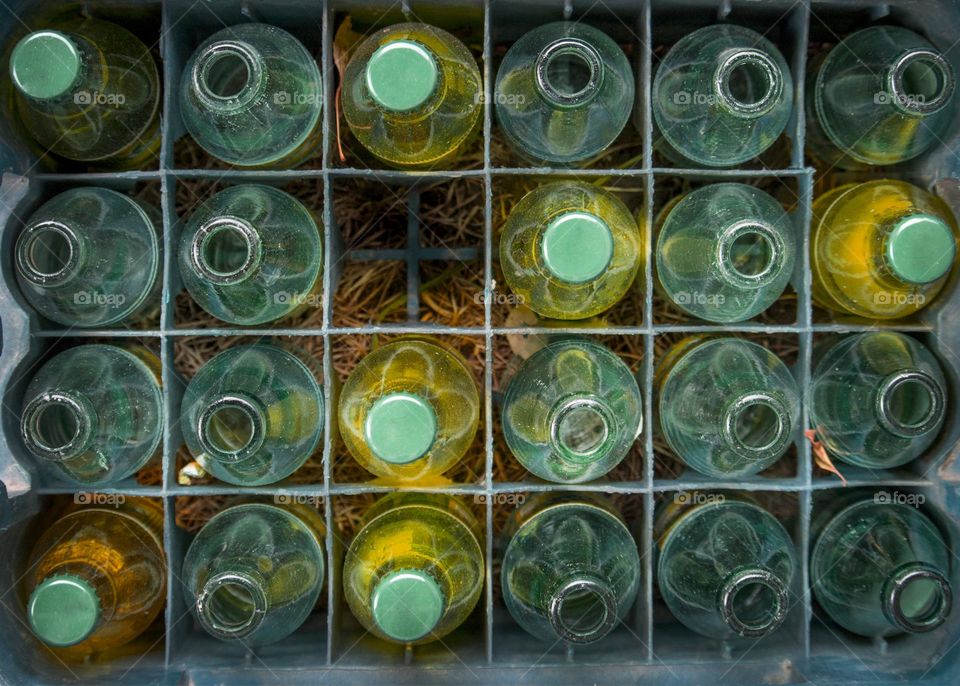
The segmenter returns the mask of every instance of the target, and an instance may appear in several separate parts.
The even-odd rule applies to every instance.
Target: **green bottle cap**
[[[30,598],[27,610],[30,626],[39,639],[48,645],[64,647],[76,644],[84,640],[92,633],[98,622],[100,614],[100,600],[95,590],[88,582],[74,575],[65,574],[46,578],[35,588]]]
[[[601,218],[586,212],[575,211],[561,214],[549,223],[542,237],[542,257],[547,268],[556,278],[569,283],[581,283],[589,281],[600,275],[608,266],[612,258],[614,245],[612,233],[606,223]]]
[[[81,69],[81,61],[79,51],[71,39],[62,33],[55,31],[37,31],[29,34],[18,42],[12,53],[10,64],[11,76],[17,88],[25,95],[37,99],[49,99],[57,97],[68,91],[77,79]]]
[[[380,459],[393,464],[405,464],[418,459],[427,453],[435,441],[437,428],[436,415],[431,404],[417,395],[405,392],[397,392],[385,395],[378,399],[369,410],[365,424],[365,438],[372,452]]]
[[[930,283],[944,276],[950,269],[954,261],[956,250],[956,242],[950,226],[941,218],[928,214],[913,214],[898,220],[887,240],[886,253],[889,266],[900,279],[909,283],[920,284]]]
[[[375,587],[372,597],[372,610],[374,621],[379,628],[392,639],[403,642],[416,640],[425,636],[433,630],[443,614],[444,604],[443,592],[438,584],[431,576],[420,570],[399,570],[386,575]]]
[[[380,46],[370,57],[366,70],[366,81],[370,94],[377,103],[388,110],[400,112],[411,110],[426,102],[433,92],[439,79],[439,67],[432,53],[419,43],[408,40],[396,40]]]

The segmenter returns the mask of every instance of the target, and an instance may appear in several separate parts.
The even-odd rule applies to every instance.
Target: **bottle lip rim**
[[[198,49],[190,75],[191,91],[207,107],[221,111],[232,112],[242,110],[252,103],[265,87],[265,69],[260,52],[251,44],[238,38],[232,37],[214,41]],[[211,89],[207,80],[211,69],[218,62],[229,57],[239,58],[247,72],[247,77],[243,85],[237,93],[225,96],[216,93]]]
[[[572,461],[578,464],[588,464],[605,458],[613,446],[610,442],[619,426],[617,418],[608,405],[601,397],[588,394],[577,394],[559,399],[551,408],[548,420],[550,428],[550,445],[563,459]],[[603,436],[588,450],[579,451],[569,447],[562,439],[560,435],[563,419],[576,411],[585,409],[590,411],[599,418],[603,425]]]
[[[918,561],[905,564],[894,572],[887,581],[883,590],[883,610],[889,621],[905,632],[912,633],[922,633],[934,630],[943,624],[951,613],[953,597],[951,585],[944,575],[931,565]],[[903,594],[910,584],[919,580],[933,581],[937,588],[936,605],[918,620],[907,616],[902,607]]]
[[[209,578],[196,596],[194,605],[199,619],[207,631],[221,639],[241,639],[251,634],[262,624],[268,608],[268,601],[264,590],[259,580],[247,573],[227,571],[217,574]],[[236,629],[224,629],[213,615],[212,602],[213,597],[218,590],[227,584],[240,586],[248,593],[253,604],[253,609],[248,618],[238,625]]]
[[[68,224],[56,220],[49,219],[29,224],[18,236],[15,249],[17,273],[36,286],[51,287],[63,285],[77,274],[84,257],[83,247],[78,235]],[[33,257],[33,249],[43,234],[55,233],[65,241],[69,251],[65,264],[56,271],[47,273],[38,268]]]
[[[788,589],[781,579],[767,568],[758,566],[742,568],[731,573],[721,585],[718,595],[718,604],[721,616],[728,628],[740,637],[751,638],[759,638],[773,632],[781,626],[786,617],[788,609]],[[747,587],[754,585],[763,586],[774,594],[775,608],[764,622],[746,623],[736,615],[735,600],[737,594]]]
[[[548,618],[551,626],[560,639],[568,643],[584,645],[596,642],[609,634],[619,621],[617,600],[612,590],[598,578],[590,574],[575,574],[563,581],[550,597],[548,608]],[[602,608],[603,614],[597,622],[586,630],[579,630],[568,625],[563,616],[563,604],[571,595],[585,593],[592,595]]]
[[[266,415],[260,403],[255,398],[239,392],[227,392],[219,395],[211,401],[207,402],[197,415],[195,427],[198,442],[205,453],[218,462],[231,464],[235,464],[248,459],[256,454],[264,444],[266,437]],[[225,450],[215,444],[209,436],[210,424],[216,414],[225,409],[239,410],[250,424],[250,436],[246,442],[235,450]]]
[[[778,453],[786,448],[790,441],[793,428],[786,403],[775,394],[764,391],[756,391],[743,394],[733,399],[724,411],[722,421],[722,434],[729,448],[737,454],[749,459],[755,459],[767,453]],[[776,419],[776,432],[768,443],[756,446],[744,442],[737,434],[737,421],[745,410],[756,405],[762,405],[773,411]]]
[[[768,223],[752,219],[746,219],[735,223],[722,230],[718,239],[716,259],[721,273],[729,283],[743,288],[760,289],[772,283],[780,276],[785,260],[786,246],[782,236]],[[733,250],[735,242],[741,238],[751,234],[759,236],[765,243],[771,255],[761,271],[754,274],[743,273],[733,265]]]
[[[919,369],[904,369],[889,374],[881,383],[877,395],[875,408],[878,420],[885,429],[896,436],[903,438],[910,438],[920,436],[934,430],[943,420],[945,392],[933,376]],[[893,397],[897,390],[906,384],[917,384],[925,391],[930,403],[929,409],[921,421],[910,424],[905,423],[893,415],[892,410]]]
[[[191,241],[189,253],[191,266],[201,278],[218,286],[228,286],[243,282],[252,276],[263,262],[263,243],[258,230],[247,220],[231,215],[223,215],[214,217],[204,222],[196,231]],[[208,263],[204,254],[208,244],[215,236],[226,231],[240,236],[246,247],[246,255],[243,262],[233,270],[227,271],[216,270]]]
[[[20,421],[21,437],[29,451],[42,459],[54,462],[63,462],[75,458],[85,450],[92,436],[97,412],[82,395],[67,390],[39,393],[24,406]],[[50,446],[38,437],[37,425],[44,411],[55,405],[59,405],[68,409],[77,425],[72,436],[66,443],[60,446]]]
[[[546,101],[560,108],[572,108],[581,107],[590,103],[597,97],[605,81],[603,60],[598,51],[589,41],[572,36],[566,36],[548,43],[539,53],[534,64],[534,82],[538,92]],[[587,67],[589,74],[586,84],[578,91],[571,93],[561,91],[549,79],[549,69],[554,60],[565,55],[577,56]]]
[[[767,52],[754,48],[739,48],[729,49],[715,68],[713,80],[714,95],[721,106],[733,114],[747,118],[758,118],[772,111],[782,101],[784,82],[779,65],[775,61]],[[730,79],[734,72],[745,66],[750,66],[758,69],[767,83],[767,88],[762,97],[753,102],[745,102],[735,97],[730,89]]]
[[[939,51],[926,48],[912,48],[901,53],[890,66],[887,73],[885,86],[889,91],[892,104],[904,114],[920,117],[932,115],[942,110],[951,102],[956,86],[956,82],[952,66]],[[942,88],[932,99],[918,98],[916,94],[906,93],[904,89],[904,77],[908,68],[919,62],[933,63],[929,67],[937,72],[942,80]]]

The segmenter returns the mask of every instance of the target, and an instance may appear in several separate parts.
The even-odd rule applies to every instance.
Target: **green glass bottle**
[[[763,312],[780,297],[793,275],[797,251],[797,239],[791,219],[780,204],[768,194],[754,187],[739,183],[717,183],[695,190],[664,208],[657,220],[657,234],[655,252],[657,287],[671,302],[688,314],[711,322],[730,323],[747,320]]]
[[[260,503],[244,503],[229,507],[212,518],[195,537],[185,556],[180,581],[183,585],[186,602],[199,625],[215,638],[251,648],[277,642],[290,635],[303,624],[315,606],[323,586],[325,567],[324,545],[325,529],[321,515],[305,505],[279,506]]]
[[[941,199],[911,184],[898,180],[884,179],[839,186],[818,197],[813,204],[810,247],[812,281],[811,294],[816,304],[838,313],[873,319],[896,319],[911,315],[933,302],[946,284],[957,259],[958,230],[956,221],[948,205]]]
[[[674,453],[690,467],[707,476],[724,479],[741,478],[758,473],[781,458],[789,447],[800,420],[800,401],[797,383],[784,363],[773,353],[757,344],[738,338],[688,337],[675,344],[658,363],[654,380],[662,434]]]
[[[529,499],[513,513],[504,530],[507,543],[502,565],[501,580],[504,600],[511,615],[522,628],[537,638],[551,643],[590,644],[603,638],[623,620],[636,598],[640,581],[640,560],[636,544],[626,524],[608,501],[597,495],[542,494]]]
[[[91,344],[68,349],[46,362],[31,380],[26,390],[20,420],[20,432],[26,448],[38,459],[38,465],[48,476],[84,486],[99,486],[113,484],[134,474],[160,451],[164,416],[161,389],[160,360],[143,347],[123,348],[111,345]]]
[[[343,386],[339,401],[338,422],[340,433],[349,452],[365,469],[382,478],[398,482],[424,481],[442,474],[461,459],[475,439],[480,418],[480,398],[477,384],[465,360],[458,352],[436,339],[404,337],[374,349],[360,361]]]
[[[914,338],[889,331],[864,333],[845,337],[823,353],[816,365],[811,381],[808,404],[811,423],[819,438],[831,455],[850,464],[868,468],[892,468],[908,463],[926,452],[936,439],[946,417],[947,387],[943,369],[931,352]]]
[[[618,197],[591,184],[573,181],[562,181],[542,185],[526,194],[511,210],[500,236],[500,262],[507,283],[523,304],[544,317],[568,320],[588,318],[608,309],[622,298],[633,283],[639,268],[642,249],[638,225],[628,209]]]
[[[603,346],[587,339],[555,339],[524,361],[511,378],[503,399],[501,416],[504,437],[511,452],[525,468],[538,477],[559,483],[577,483],[600,478],[623,460],[642,430],[642,401],[640,389],[631,370],[619,357]]]
[[[810,572],[811,586],[817,602],[831,619],[853,633],[872,638],[932,631],[944,623],[952,608],[953,593],[950,581],[951,552],[937,526],[914,505],[894,501],[890,493],[881,492],[849,504],[852,498],[839,500],[815,516],[813,526],[815,544],[811,556]]]
[[[674,163],[683,166],[730,167],[751,160],[771,146],[786,128],[793,106],[793,84],[789,67],[779,50],[766,38],[753,30],[729,24],[706,26],[687,35],[674,45],[660,63],[653,81],[652,106],[658,137],[656,147]]]
[[[378,500],[366,513],[360,529],[350,544],[343,566],[343,592],[350,610],[364,628],[375,636],[394,643],[419,644],[441,639],[463,623],[479,601],[485,576],[483,549],[479,525],[463,502],[454,497],[435,494],[398,491]]]
[[[952,67],[943,54],[923,37],[905,28],[887,25],[867,27],[848,36],[827,52],[813,59],[808,72],[806,94],[806,139],[809,150],[825,166],[854,169],[869,165],[890,165],[914,158],[944,138],[954,111],[952,106],[956,82]]]
[[[276,188],[257,184],[245,184],[227,188],[210,198],[193,212],[180,239],[179,262],[182,281],[193,299],[205,310],[217,318],[233,324],[256,325],[292,316],[310,306],[319,306],[322,286],[322,242],[320,222],[305,206],[292,196]]]
[[[225,28],[211,36],[198,47],[186,64],[181,78],[179,100],[181,116],[188,132],[201,147],[216,158],[233,165],[248,167],[295,167],[307,159],[320,143],[323,94],[321,74],[314,58],[296,38],[281,28],[259,23],[248,23]]]
[[[135,36],[119,25],[87,17],[68,20],[28,34],[16,44],[10,57],[10,75],[13,82],[17,113],[26,130],[42,147],[64,158],[111,168],[141,169],[156,163],[160,147],[160,84],[157,67],[147,47]]]
[[[524,157],[537,164],[547,163],[572,164],[584,162],[600,153],[614,141],[627,123],[634,104],[635,80],[629,61],[618,45],[602,31],[580,22],[554,22],[539,27],[525,34],[510,47],[503,59],[497,75],[494,99],[499,124],[508,142]]]
[[[654,534],[659,553],[657,564],[657,582],[663,599],[675,617],[693,631],[713,639],[758,638],[770,634],[780,627],[787,615],[790,604],[790,587],[799,567],[792,540],[786,530],[772,514],[746,499],[706,493],[679,493],[659,507],[656,514]]]
[[[480,125],[483,108],[483,85],[475,58],[462,42],[444,30],[421,23],[403,23],[387,27],[370,36],[354,50],[343,76],[342,103],[344,117],[352,133],[363,147],[386,164],[399,168],[414,168],[441,165],[450,161],[471,137]]]
[[[27,600],[26,615],[32,633],[63,661],[80,661],[127,644],[145,631],[159,616],[165,604],[167,589],[166,558],[163,545],[163,507],[160,500],[137,497],[112,496],[111,505],[74,507],[41,534],[29,557],[22,582]]]
[[[160,241],[161,220],[160,211],[113,190],[96,187],[80,187],[63,192],[49,200],[30,216],[17,239],[14,262],[21,292],[39,313],[51,320],[72,327],[91,327],[134,323],[158,311],[161,286],[162,248]]]
[[[185,442],[192,455],[209,474],[230,484],[251,486],[274,483],[292,474],[318,449],[324,428],[324,400],[319,366],[307,354],[288,346],[257,343],[233,347],[220,353],[206,363],[190,381],[182,399],[181,427]]]

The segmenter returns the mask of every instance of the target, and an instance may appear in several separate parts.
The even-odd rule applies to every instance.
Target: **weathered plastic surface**
[[[860,323],[813,324],[806,262],[813,172],[804,166],[802,109],[796,110],[788,131],[793,143],[791,165],[780,170],[700,171],[652,167],[649,99],[654,46],[670,44],[686,33],[720,19],[751,26],[774,38],[792,65],[797,101],[802,103],[808,42],[831,42],[872,20],[887,20],[921,31],[942,48],[955,45],[960,8],[953,0],[872,1],[709,0],[424,0],[394,4],[386,0],[156,1],[108,0],[90,5],[99,15],[154,29],[164,67],[163,150],[159,170],[100,175],[43,170],[5,112],[0,117],[0,313],[2,317],[0,445],[0,590],[0,682],[14,684],[79,683],[191,684],[452,683],[758,683],[876,684],[890,681],[953,684],[960,665],[960,611],[939,631],[883,644],[855,639],[813,617],[808,593],[809,520],[816,501],[838,487],[837,480],[813,475],[810,447],[797,432],[798,466],[794,476],[720,484],[688,471],[676,479],[654,478],[651,421],[640,438],[646,455],[643,479],[629,482],[601,480],[569,489],[629,494],[643,499],[645,516],[633,524],[642,554],[642,591],[629,621],[595,647],[569,651],[542,644],[524,633],[492,597],[497,579],[491,565],[480,607],[465,626],[439,643],[408,651],[365,638],[340,598],[341,547],[332,527],[336,499],[377,488],[333,481],[328,459],[322,484],[252,488],[251,492],[321,497],[328,527],[328,607],[282,643],[248,654],[209,638],[189,618],[177,579],[189,537],[173,524],[175,496],[236,492],[230,485],[178,486],[172,458],[182,441],[175,421],[165,436],[163,485],[148,488],[130,481],[103,492],[160,496],[166,505],[165,543],[172,575],[164,628],[151,649],[109,664],[62,667],[28,635],[15,582],[32,535],[27,525],[49,495],[73,492],[69,486],[40,480],[18,439],[17,418],[24,388],[41,353],[61,337],[81,340],[92,336],[145,337],[158,342],[164,366],[164,395],[168,416],[177,418],[183,386],[173,373],[173,341],[187,335],[224,336],[240,330],[174,328],[172,301],[177,292],[175,190],[181,179],[215,179],[282,184],[296,178],[315,178],[324,188],[324,225],[333,227],[333,180],[372,176],[407,190],[410,244],[417,245],[419,185],[469,176],[485,183],[486,232],[483,244],[456,250],[343,251],[337,230],[326,231],[324,325],[315,329],[277,330],[290,335],[324,337],[324,372],[332,376],[330,336],[388,330],[473,334],[486,339],[485,415],[494,412],[491,371],[493,337],[518,330],[492,326],[490,298],[484,303],[486,327],[473,329],[417,324],[419,270],[407,269],[410,324],[342,329],[332,325],[331,308],[341,260],[400,259],[412,266],[425,259],[481,261],[488,289],[492,281],[492,181],[535,170],[492,168],[489,155],[493,108],[488,97],[484,109],[485,165],[474,171],[401,172],[343,168],[334,164],[332,107],[325,106],[323,168],[264,172],[173,169],[172,142],[184,134],[175,99],[180,70],[195,44],[224,25],[256,19],[288,28],[322,59],[327,102],[332,102],[332,35],[334,16],[361,9],[378,13],[392,6],[390,21],[419,18],[443,26],[471,21],[484,28],[482,65],[488,96],[493,84],[492,47],[547,21],[581,17],[638,49],[638,119],[646,145],[641,165],[628,170],[557,170],[558,176],[623,178],[652,192],[655,182],[673,176],[726,180],[773,176],[796,188],[799,198],[792,215],[804,237],[793,285],[800,295],[794,325],[664,325],[655,323],[649,298],[642,322],[593,332],[642,337],[647,352],[641,372],[646,416],[650,418],[654,336],[673,331],[742,331],[795,334],[799,343],[798,382],[808,386],[812,342],[827,333],[872,329]],[[712,486],[763,491],[796,500],[794,539],[801,564],[794,605],[782,630],[756,644],[727,649],[688,631],[654,605],[652,531],[653,495]],[[124,189],[142,180],[161,184],[165,247],[163,309],[158,330],[67,331],[37,317],[19,295],[12,271],[12,245],[25,217],[45,198],[74,184],[99,184]],[[960,467],[956,464],[960,427],[955,411],[928,457],[894,472],[843,469],[851,484],[924,495],[955,548],[960,532]],[[915,333],[938,354],[948,374],[952,407],[960,401],[960,291],[954,279],[943,298],[916,320],[881,326]],[[960,211],[960,127],[957,113],[944,145],[897,170],[896,175],[937,191]],[[492,561],[503,552],[493,544],[494,513],[514,493],[565,488],[538,482],[504,483],[493,480],[493,425],[486,423],[486,472],[482,483],[438,489],[481,499],[486,509],[487,558]],[[0,36],[23,29],[17,18],[46,3],[9,1],[0,7]],[[955,588],[960,588],[960,557],[951,572]],[[960,71],[960,49],[947,54]],[[649,266],[643,277],[651,294]],[[327,430],[325,459],[332,451]]]

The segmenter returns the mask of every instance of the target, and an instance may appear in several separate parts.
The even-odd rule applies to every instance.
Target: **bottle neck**
[[[56,390],[44,393],[32,399],[26,406],[21,416],[21,434],[27,448],[35,455],[43,459],[55,462],[63,462],[77,457],[88,450],[96,429],[97,415],[92,403],[84,396],[73,391]]]
[[[787,408],[781,399],[771,394],[763,392],[752,392],[740,396],[733,400],[723,412],[721,419],[721,435],[727,447],[736,454],[746,459],[762,459],[772,454],[777,454],[785,449],[791,438],[792,428]]]
[[[882,605],[884,614],[891,623],[903,631],[909,633],[921,633],[931,631],[942,625],[950,613],[953,601],[951,584],[940,571],[929,565],[919,562],[914,562],[903,566],[891,574],[884,586]]]
[[[550,597],[548,608],[548,619],[558,638],[569,643],[588,644],[599,640],[605,636],[615,627],[618,620],[617,596],[606,582],[592,575],[581,574],[570,576],[561,581],[557,589]]]
[[[21,95],[35,101],[47,103],[63,103],[72,101],[74,105],[82,107],[92,105],[95,94],[77,90],[87,73],[86,54],[96,53],[80,36],[66,34],[59,31],[44,30],[33,32],[21,39],[13,49],[10,59],[10,75],[16,89]]]
[[[886,74],[886,87],[889,93],[891,105],[904,114],[913,117],[923,117],[931,115],[941,110],[949,104],[956,86],[953,69],[943,55],[933,50],[919,48],[904,51],[891,65]]]
[[[27,615],[30,626],[36,636],[46,644],[57,647],[68,647],[84,641],[95,632],[104,613],[95,579],[88,579],[83,567],[73,563],[71,573],[52,574],[41,581],[31,593],[27,607]]]
[[[228,463],[237,463],[250,458],[257,453],[264,443],[266,434],[266,413],[261,403],[253,397],[240,393],[221,394],[210,402],[199,412],[196,425],[197,437],[202,449],[207,456],[219,462]]]
[[[732,115],[744,119],[752,119],[760,117],[768,113],[783,99],[784,80],[780,68],[768,54],[760,50],[745,48],[730,49],[723,53],[715,70],[713,80],[714,98],[718,105]]]
[[[775,281],[780,274],[785,258],[786,247],[780,234],[767,224],[753,221],[743,221],[732,225],[723,230],[718,238],[716,259],[720,278],[732,287],[743,289],[760,289]]]
[[[263,246],[259,233],[249,222],[233,216],[219,216],[201,225],[194,236],[190,248],[190,264],[198,277],[210,283],[223,286],[241,283],[257,273],[262,261]]]
[[[251,634],[263,623],[268,607],[265,581],[257,575],[246,572],[223,572],[212,577],[206,582],[196,597],[195,603],[198,618],[203,627],[211,634],[223,639],[241,639]]]
[[[227,115],[234,114],[250,109],[256,102],[266,87],[266,64],[260,52],[253,46],[243,41],[232,39],[214,42],[205,49],[195,62],[191,74],[191,88],[197,99],[211,112]]]
[[[738,636],[756,638],[769,634],[781,625],[787,615],[787,587],[780,578],[765,568],[741,568],[728,576],[722,584],[718,597],[718,607],[721,617],[730,630]]]
[[[601,459],[606,455],[617,438],[618,426],[614,413],[608,405],[597,397],[588,395],[580,395],[563,398],[554,405],[548,418],[550,441],[553,451],[567,461],[578,463],[590,463]]]
[[[43,288],[52,288],[61,286],[72,280],[81,270],[86,258],[85,246],[79,235],[67,224],[54,220],[48,220],[29,225],[21,233],[17,240],[15,251],[15,260],[18,274],[33,285]]]
[[[887,376],[881,383],[878,391],[875,410],[880,424],[892,434],[901,438],[912,438],[923,435],[935,429],[943,421],[945,403],[944,392],[937,380],[925,372],[916,369],[897,371]]]
[[[596,98],[603,84],[604,78],[604,66],[602,58],[594,46],[579,38],[567,37],[551,42],[541,51],[536,60],[534,68],[535,83],[540,96],[553,106],[561,108],[573,108],[586,105]]]

